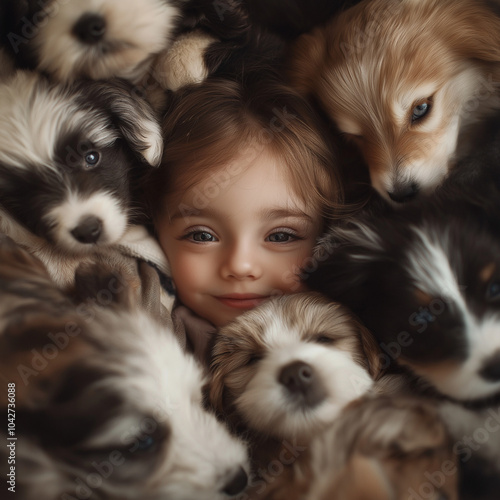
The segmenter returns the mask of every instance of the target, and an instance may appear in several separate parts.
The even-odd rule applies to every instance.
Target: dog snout
[[[81,219],[78,224],[71,232],[74,238],[81,243],[85,244],[89,244],[96,243],[99,239],[101,235],[102,231],[102,220],[94,216],[88,216]]]
[[[391,200],[398,203],[404,203],[413,200],[417,196],[419,192],[419,188],[417,184],[413,182],[409,183],[400,183],[394,184],[392,191],[388,191],[388,194]]]
[[[289,393],[300,398],[307,406],[314,406],[320,403],[326,396],[323,387],[314,370],[309,364],[301,361],[295,361],[285,366],[281,371],[278,378],[279,382],[286,388]]]
[[[240,466],[237,471],[223,489],[222,492],[230,496],[234,496],[242,492],[246,487],[248,482],[248,478],[247,474],[244,469]]]
[[[492,382],[496,382],[500,381],[500,351],[498,351],[486,362],[482,369],[480,373],[484,379]]]
[[[98,43],[104,37],[106,30],[106,21],[101,15],[97,14],[88,13],[80,17],[81,18],[74,24],[73,31],[74,35],[82,42],[90,45]]]

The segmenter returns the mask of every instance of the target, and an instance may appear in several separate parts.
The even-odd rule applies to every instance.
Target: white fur
[[[94,216],[102,221],[102,233],[95,245],[111,245],[119,241],[127,228],[127,214],[119,200],[109,193],[103,192],[97,192],[87,196],[83,196],[74,192],[69,192],[65,201],[47,213],[44,218],[51,227],[51,233],[56,243],[70,252],[79,253],[86,253],[92,251],[94,245],[80,243],[71,235],[71,231],[75,229],[83,218],[90,216]]]
[[[204,81],[208,75],[208,70],[204,62],[204,56],[206,49],[217,39],[205,33],[195,31],[180,36],[174,41],[169,49],[161,54],[154,65],[155,77],[163,88],[175,91],[188,84],[195,83],[200,83]]]
[[[180,14],[179,9],[165,0],[63,0],[53,0],[49,9],[50,15],[41,23],[35,40],[40,56],[40,69],[47,71],[60,80],[70,81],[83,75],[94,79],[104,79],[117,76],[136,82],[147,72],[151,58],[169,45],[171,35]],[[108,50],[103,51],[101,47],[85,45],[72,34],[72,28],[81,16],[86,14],[99,14],[106,20],[106,32],[102,46]]]

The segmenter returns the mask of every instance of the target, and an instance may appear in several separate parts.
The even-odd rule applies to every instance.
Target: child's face
[[[298,197],[294,193],[282,172],[283,168],[267,151],[257,154],[247,151],[226,168],[218,169],[184,194],[178,206],[169,208],[172,218],[165,215],[158,225],[160,243],[168,258],[180,301],[200,316],[219,326],[225,325],[246,310],[253,308],[272,295],[295,292],[304,289],[295,275],[310,256],[321,227],[321,218]]]

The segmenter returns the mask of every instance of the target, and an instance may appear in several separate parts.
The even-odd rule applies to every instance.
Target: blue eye
[[[155,441],[152,436],[147,436],[142,439],[138,441],[137,450],[138,451],[143,452],[152,451],[155,446]]]
[[[92,151],[85,154],[85,160],[88,166],[96,166],[100,159],[100,154],[94,151]]]
[[[425,102],[414,107],[412,114],[412,122],[416,121],[420,119],[428,113],[431,107],[429,103]]]
[[[488,286],[487,292],[486,295],[487,300],[492,301],[499,301],[500,299],[500,281],[492,281]]]

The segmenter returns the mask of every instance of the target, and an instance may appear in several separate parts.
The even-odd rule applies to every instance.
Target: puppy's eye
[[[157,446],[157,444],[155,440],[152,436],[145,436],[145,437],[139,440],[137,444],[137,451],[145,453],[146,452],[151,452],[155,450]]]
[[[412,122],[414,122],[420,119],[426,115],[430,110],[431,106],[429,102],[423,102],[414,107],[412,113]]]
[[[320,334],[314,337],[314,342],[321,344],[329,345],[334,343],[336,341],[333,338],[325,334]]]
[[[89,167],[93,167],[97,165],[99,163],[100,157],[99,153],[94,151],[92,151],[85,154],[85,160],[86,162]]]
[[[258,362],[262,359],[262,356],[258,354],[251,355],[248,359],[246,364],[247,366],[252,365]]]
[[[486,298],[488,301],[495,302],[500,301],[500,281],[496,280],[489,283],[486,293]]]

